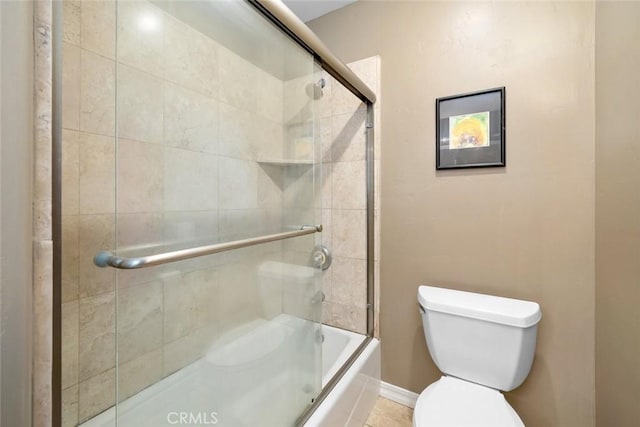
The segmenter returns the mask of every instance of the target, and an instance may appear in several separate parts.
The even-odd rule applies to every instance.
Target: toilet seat
[[[504,397],[499,391],[452,377],[445,376],[429,386],[420,394],[414,409],[413,427],[525,427],[515,411],[507,402]]]

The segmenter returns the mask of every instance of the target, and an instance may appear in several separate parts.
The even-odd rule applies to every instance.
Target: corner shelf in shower
[[[283,159],[259,159],[256,163],[275,166],[296,166],[300,165],[309,166],[313,165],[313,160],[305,160]]]

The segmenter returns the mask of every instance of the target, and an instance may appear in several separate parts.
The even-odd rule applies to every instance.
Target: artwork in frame
[[[436,99],[436,169],[472,168],[477,167],[502,167],[506,166],[505,147],[505,87],[497,88]]]

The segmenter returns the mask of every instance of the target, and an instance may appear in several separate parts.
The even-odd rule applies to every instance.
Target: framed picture
[[[436,169],[470,168],[475,167],[502,167],[506,166],[505,147],[505,88],[501,87],[482,91],[440,98],[436,98]]]

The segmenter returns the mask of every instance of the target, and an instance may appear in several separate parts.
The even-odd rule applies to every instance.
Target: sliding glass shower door
[[[81,19],[78,37],[64,38],[64,97],[73,98],[78,84],[78,98],[64,123],[63,167],[71,171],[63,182],[63,278],[69,291],[63,297],[63,413],[65,425],[109,426],[216,425],[240,427],[293,425],[321,390],[321,287],[319,269],[314,265],[313,250],[321,241],[320,177],[322,164],[317,147],[316,104],[319,73],[313,58],[244,2],[226,1],[65,2],[65,12],[77,10]]]

